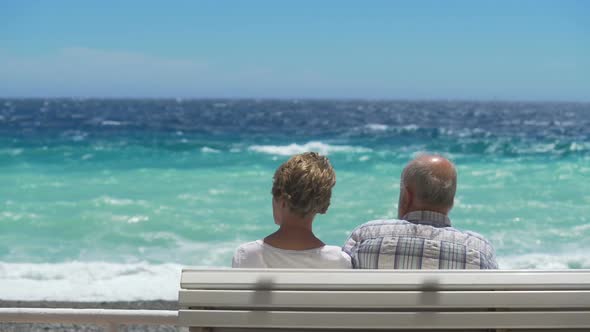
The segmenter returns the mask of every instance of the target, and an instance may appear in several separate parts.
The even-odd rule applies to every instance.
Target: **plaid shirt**
[[[461,231],[452,227],[450,220],[445,214],[429,211],[413,211],[404,216],[402,220],[377,220],[366,223],[356,228],[344,245],[343,250],[351,256],[353,268],[358,269],[498,269],[494,248],[484,237],[476,233],[468,231]]]

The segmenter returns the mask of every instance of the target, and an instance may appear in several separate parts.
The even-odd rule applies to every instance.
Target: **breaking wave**
[[[590,269],[590,258],[582,249],[581,251],[566,254],[562,253],[551,254],[535,253],[502,257],[498,257],[498,262],[501,269],[584,269]]]
[[[296,144],[295,143],[287,145],[254,145],[249,147],[250,151],[275,155],[288,156],[295,154],[312,151],[325,155],[333,153],[364,153],[373,151],[371,149],[363,147],[343,145],[333,145],[327,144],[317,141],[313,141],[302,145]]]
[[[130,264],[99,262],[74,262],[45,264],[23,263],[0,263],[0,299],[5,300],[48,301],[116,301],[177,300],[181,272],[183,265],[170,263],[166,264],[152,264],[144,262]],[[582,252],[572,254],[529,254],[514,256],[498,257],[501,269],[590,269],[590,258]]]
[[[5,300],[22,300],[37,301],[41,300],[62,301],[118,301],[157,300],[176,300],[177,298],[182,266],[177,264],[161,264],[157,265],[145,263],[126,264],[99,262],[70,262],[68,263],[42,264],[20,263],[0,263],[0,299]]]

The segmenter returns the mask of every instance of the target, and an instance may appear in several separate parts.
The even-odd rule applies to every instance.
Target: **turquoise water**
[[[0,230],[0,257],[9,262],[60,262],[73,260],[122,262],[145,261],[156,263],[173,262],[196,265],[229,266],[235,244],[262,237],[275,229],[270,208],[270,188],[273,171],[288,156],[250,151],[218,152],[199,151],[191,152],[152,151],[148,148],[131,147],[117,159],[100,161],[100,153],[81,150],[63,151],[73,159],[65,163],[57,164],[17,162],[5,167],[0,177],[3,197]],[[583,252],[585,240],[590,239],[590,193],[588,189],[590,163],[587,157],[555,160],[504,158],[477,158],[455,156],[459,174],[457,201],[451,215],[455,227],[478,231],[492,240],[501,258],[512,258],[517,255],[563,253],[565,267],[588,264],[566,254]],[[411,155],[384,151],[356,152],[341,151],[328,154],[337,172],[337,183],[329,213],[318,217],[315,223],[317,233],[327,242],[340,245],[355,226],[367,220],[396,217],[400,172]],[[151,154],[152,158],[128,165],[125,154]],[[521,267],[535,267],[535,262],[529,262]]]
[[[530,114],[512,105],[506,114],[491,107],[477,127],[469,123],[464,112],[435,126],[423,125],[424,114],[430,114],[423,104],[411,105],[423,113],[404,116],[408,111],[392,109],[381,119],[364,119],[357,114],[359,105],[352,102],[351,109],[319,114],[316,125],[312,116],[286,115],[290,123],[267,123],[259,112],[281,113],[267,105],[257,107],[263,111],[240,110],[237,117],[259,116],[255,125],[223,127],[223,118],[211,117],[206,122],[209,131],[166,124],[155,129],[133,128],[111,114],[96,120],[97,126],[55,120],[59,114],[79,114],[81,108],[59,106],[49,121],[45,115],[40,126],[22,123],[41,117],[42,100],[20,112],[12,110],[18,101],[11,101],[2,114],[3,136],[0,142],[0,280],[0,298],[102,299],[135,298],[174,298],[173,286],[145,294],[155,283],[175,285],[181,265],[229,267],[234,248],[240,243],[260,238],[277,229],[272,220],[270,187],[274,170],[292,154],[312,150],[328,155],[338,175],[329,212],[314,221],[315,231],[327,244],[342,245],[353,228],[367,220],[396,217],[400,173],[406,162],[420,151],[439,151],[457,164],[459,179],[456,202],[450,217],[455,227],[476,231],[489,238],[497,249],[501,268],[589,268],[590,210],[590,142],[586,125],[590,118],[588,104],[567,106],[569,126],[543,122],[543,111],[529,129]],[[74,285],[95,285],[86,294]],[[110,104],[99,103],[92,119]],[[414,116],[411,122],[397,117]],[[295,119],[312,128],[296,131],[304,126]],[[104,291],[108,287],[127,291]],[[25,119],[10,120],[25,113]],[[47,285],[41,292],[35,285]],[[133,106],[140,102],[126,101]],[[340,132],[332,129],[346,127]]]

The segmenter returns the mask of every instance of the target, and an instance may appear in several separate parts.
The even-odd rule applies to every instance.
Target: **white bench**
[[[179,326],[192,326],[191,330],[208,329],[229,331],[253,329],[258,330],[288,329],[299,330],[470,330],[493,329],[523,331],[577,329],[590,332],[590,270],[550,271],[475,271],[456,270],[434,271],[398,270],[282,270],[230,269],[183,269],[179,299]]]

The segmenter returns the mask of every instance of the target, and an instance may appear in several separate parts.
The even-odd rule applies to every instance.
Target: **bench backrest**
[[[365,330],[420,329],[436,330],[485,329],[575,329],[590,330],[590,270],[550,271],[474,271],[452,270],[443,271],[407,270],[320,270],[184,269],[181,280],[179,322],[183,326],[217,328],[232,328],[316,330],[327,329]]]

